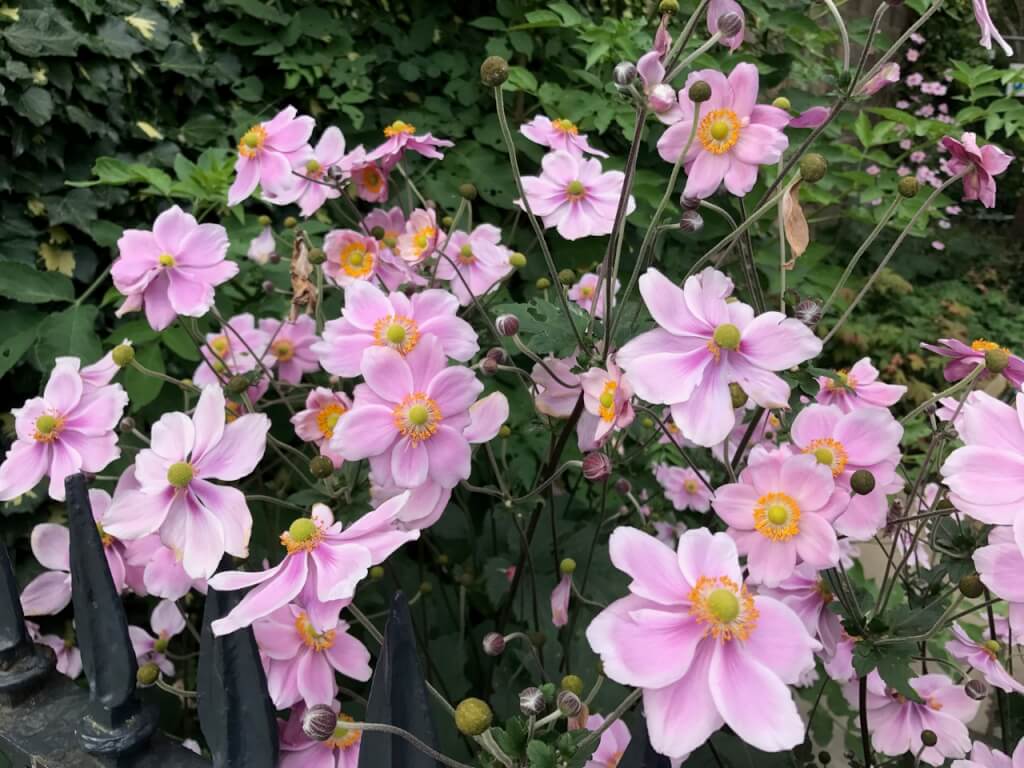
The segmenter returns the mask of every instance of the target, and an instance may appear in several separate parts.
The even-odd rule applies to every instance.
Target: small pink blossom
[[[1003,666],[999,659],[999,654],[1003,650],[998,640],[992,639],[982,642],[973,640],[964,630],[957,621],[952,626],[953,638],[945,644],[945,650],[955,659],[964,663],[980,672],[989,684],[1008,693],[1024,693],[1024,686],[1012,677]]]
[[[789,121],[788,127],[795,128],[816,128],[824,124],[831,114],[831,110],[822,106],[814,106],[804,111]]]
[[[265,366],[272,365],[273,361],[267,357],[266,353],[269,342],[269,336],[257,326],[254,316],[249,313],[242,313],[227,320],[224,327],[218,332],[207,334],[201,352],[203,359],[193,375],[193,382],[200,387],[222,384],[222,379],[237,375],[250,373],[258,367],[261,360]]]
[[[325,237],[323,249],[327,258],[323,266],[324,274],[338,286],[345,287],[355,282],[372,280],[379,265],[379,250],[377,240],[356,230],[331,230]]]
[[[837,371],[837,380],[824,376],[818,377],[819,390],[816,396],[817,401],[825,405],[835,405],[845,413],[864,407],[877,407],[888,408],[895,404],[906,393],[906,387],[902,385],[891,385],[879,381],[879,371],[873,365],[869,357],[863,357],[850,368]]]
[[[643,85],[644,93],[647,97],[648,108],[652,110],[659,121],[667,125],[671,125],[681,119],[683,114],[679,104],[679,98],[677,93],[670,83],[664,82],[666,72],[663,61],[664,53],[657,50],[652,50],[641,57],[636,64],[637,72]]]
[[[274,236],[272,227],[268,225],[261,229],[259,235],[251,240],[247,253],[249,259],[261,265],[267,264],[276,253],[276,242]]]
[[[607,153],[594,148],[589,144],[586,134],[580,134],[577,126],[572,121],[562,118],[552,120],[544,115],[538,115],[532,121],[520,125],[520,132],[533,143],[555,150],[560,150],[577,155],[588,154],[600,157],[608,157]]]
[[[1008,354],[1008,363],[1002,374],[1013,386],[1019,389],[1024,388],[1024,360],[995,342],[980,338],[973,340],[969,345],[957,339],[941,337],[935,345],[922,342],[921,347],[948,359],[943,371],[943,375],[946,381],[953,382],[958,381],[975,371],[977,367],[985,365],[985,353],[991,350],[1002,350]],[[980,376],[986,379],[990,375],[984,370]]]
[[[1009,166],[1014,157],[1006,153],[992,143],[979,148],[976,135],[971,132],[965,132],[959,141],[949,136],[943,137],[941,144],[950,151],[949,171],[953,174],[963,174],[964,201],[979,200],[985,208],[991,208],[995,206],[996,186],[994,177],[1003,173]]]
[[[327,200],[338,198],[341,193],[334,184],[327,183],[327,173],[332,167],[339,166],[345,154],[345,139],[339,128],[331,126],[325,130],[315,148],[306,146],[291,155],[292,178],[289,187],[279,194],[274,196],[269,195],[265,189],[265,197],[277,204],[282,205],[298,202],[302,216],[309,217],[322,207]]]
[[[293,321],[282,321],[272,318],[265,318],[259,321],[259,328],[267,336],[269,345],[266,349],[272,365],[276,367],[278,379],[294,385],[299,383],[303,375],[319,370],[319,360],[313,349],[319,339],[316,333],[316,323],[313,318],[307,315],[300,315]]]
[[[805,563],[798,566],[789,577],[772,588],[762,587],[758,593],[773,598],[792,609],[801,620],[809,634],[821,642],[823,656],[828,659],[835,655],[843,634],[842,626],[839,616],[833,612],[828,607],[834,598],[823,577],[816,568],[809,564]]]
[[[320,450],[320,454],[330,459],[336,470],[344,463],[342,456],[330,448],[330,442],[339,419],[352,408],[351,401],[344,392],[336,392],[324,387],[315,387],[307,396],[304,409],[291,417],[291,421],[299,438],[304,441],[315,443]]]
[[[365,159],[370,162],[380,162],[384,168],[389,170],[402,159],[407,150],[431,159],[443,159],[444,155],[438,149],[455,146],[452,141],[434,138],[431,133],[416,135],[414,126],[401,120],[396,120],[384,129],[386,141],[368,154]]]
[[[436,275],[440,279],[450,281],[450,290],[464,307],[471,304],[473,296],[481,298],[498,289],[502,280],[514,270],[509,260],[512,251],[501,243],[501,230],[491,224],[480,224],[470,233],[455,230],[449,237],[443,251],[447,258],[439,258]]]
[[[936,250],[941,251],[945,249],[945,244],[942,242],[934,239],[931,243],[931,247]]]
[[[569,608],[572,591],[573,577],[572,572],[563,572],[558,583],[551,594],[550,603],[552,618],[552,623],[557,629],[566,626],[569,620]]]
[[[581,394],[579,375],[572,372],[576,364],[575,355],[569,358],[561,359],[549,356],[543,360],[544,365],[536,363],[531,372],[531,378],[536,388],[535,403],[538,412],[554,418],[569,418]]]
[[[138,595],[151,595],[172,600],[180,599],[193,589],[203,594],[207,592],[206,579],[194,579],[185,572],[181,559],[182,554],[163,544],[159,534],[152,534],[139,539],[125,542],[128,573],[126,578],[131,589]],[[134,479],[134,470],[130,466],[121,477],[115,495],[124,489],[139,488]]]
[[[336,700],[329,703],[331,707],[337,714],[338,718],[334,734],[324,742],[311,739],[303,732],[302,721],[307,708],[301,703],[291,708],[287,724],[278,720],[281,755],[279,761],[279,768],[358,768],[362,731],[350,729],[347,724],[353,722],[353,717],[340,712],[340,704]]]
[[[1021,537],[1016,531],[1022,526],[1018,524],[1013,527],[1007,526],[997,526],[989,532],[987,545],[975,551],[973,561],[984,585],[996,596],[1009,602],[1008,619],[1014,638],[1024,637],[1024,547],[1020,546]]]
[[[912,48],[907,50],[906,55],[906,60],[912,63],[915,62],[919,59],[920,53],[918,50]]]
[[[591,313],[598,319],[604,319],[606,307],[603,291],[607,284],[597,273],[585,273],[580,278],[567,292],[567,297],[586,312]],[[616,277],[612,298],[613,307],[615,302],[615,296],[622,285]]]
[[[582,768],[617,768],[631,740],[631,734],[625,723],[620,719],[612,723],[602,734],[597,748]],[[597,730],[605,723],[605,718],[599,715],[589,715],[585,725],[586,729],[592,732]]]
[[[406,223],[404,232],[397,239],[397,253],[400,259],[407,265],[415,265],[420,264],[432,256],[437,246],[439,233],[436,212],[432,209],[421,209],[417,208],[411,213]]]
[[[596,450],[614,431],[628,428],[635,418],[632,402],[633,390],[627,378],[615,363],[613,357],[609,357],[606,369],[593,367],[579,377],[584,397],[584,410],[578,425],[579,439],[583,451]]]
[[[128,630],[131,643],[139,664],[154,663],[164,675],[172,676],[175,674],[175,666],[166,654],[168,643],[170,639],[184,631],[186,624],[185,618],[173,601],[165,599],[159,602],[151,614],[150,626],[155,636],[144,629],[130,624]]]
[[[710,504],[713,492],[709,486],[707,473],[701,469],[700,473],[689,467],[676,467],[662,464],[655,467],[654,474],[655,478],[664,490],[666,496],[676,510],[682,511],[688,509],[698,512],[707,512],[710,508]]]
[[[360,145],[351,152],[344,156],[340,164],[343,170],[349,177],[354,185],[357,197],[362,200],[373,203],[381,203],[387,201],[389,195],[388,170],[383,169],[379,163],[368,160],[366,150]]]
[[[979,741],[975,741],[968,759],[954,760],[950,768],[1024,768],[1024,738],[1017,745],[1011,757],[998,750],[991,748]]]
[[[29,621],[24,622],[31,638],[35,642],[49,647],[54,651],[56,658],[56,668],[58,672],[73,680],[79,677],[83,671],[80,649],[74,645],[73,632],[67,639],[54,635],[41,635],[38,625]]]
[[[291,161],[293,154],[299,152],[307,144],[315,125],[314,118],[307,116],[297,117],[297,109],[291,105],[282,110],[269,121],[254,125],[243,135],[238,144],[238,157],[235,165],[236,177],[228,192],[228,206],[235,206],[249,197],[261,184],[265,192],[287,189],[292,184]]]

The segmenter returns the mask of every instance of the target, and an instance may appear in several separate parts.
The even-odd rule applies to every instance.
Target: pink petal
[[[468,478],[471,471],[471,452],[466,438],[458,431],[443,424],[434,435],[427,441],[425,446],[429,457],[430,476],[444,488],[454,487],[460,481]]]
[[[391,472],[397,486],[412,488],[426,482],[431,464],[428,453],[427,445],[421,442],[415,442],[407,437],[402,437],[397,442],[392,450],[391,457]],[[432,444],[440,434],[440,430],[428,441]]]
[[[248,574],[240,572],[218,574],[210,580],[210,586],[222,590],[240,589],[255,584],[261,585],[249,592],[227,616],[212,623],[214,635],[221,636],[250,625],[258,618],[268,615],[289,602],[302,590],[307,578],[307,557],[303,555],[289,556],[277,567],[267,572]]]
[[[31,549],[37,561],[47,569],[62,571],[70,571],[69,559],[70,549],[69,531],[65,526],[48,523],[42,523],[35,526],[32,530],[30,538]]]
[[[197,403],[192,419],[194,436],[191,459],[195,462],[199,461],[215,446],[219,443],[224,433],[225,417],[225,400],[221,387],[211,385],[204,388]]]
[[[392,409],[379,405],[361,405],[354,408],[342,416],[337,425],[330,446],[347,460],[352,461],[381,455],[394,443],[399,433],[395,425]]]
[[[20,601],[24,613],[29,616],[54,615],[60,612],[71,602],[71,579],[70,574],[63,571],[46,571],[29,582],[21,592]]]
[[[651,746],[659,753],[677,758],[685,758],[707,740],[724,722],[712,695],[710,679],[712,660],[715,654],[715,642],[706,642],[699,646],[686,675],[671,685],[657,689],[644,689],[643,696],[645,714]]]
[[[153,234],[160,248],[171,255],[176,256],[181,252],[183,244],[191,233],[197,228],[198,224],[195,218],[182,210],[179,206],[175,205],[160,214],[155,221],[153,227]]]
[[[82,395],[83,385],[78,370],[67,365],[58,365],[51,374],[44,390],[43,398],[49,406],[62,415],[72,411],[78,403]]]
[[[48,450],[46,444],[33,441],[28,443],[20,440],[15,442],[7,453],[4,461],[0,468],[0,501],[8,501],[16,498],[33,489],[45,475],[49,467]]]
[[[687,599],[694,582],[688,582],[682,575],[675,553],[655,538],[635,528],[620,526],[614,530],[609,539],[609,554],[613,565],[631,577],[630,591],[636,595],[669,606],[677,606]]]
[[[677,550],[677,558],[680,569],[688,584],[695,585],[701,576],[714,577],[724,576],[739,584],[743,581],[735,542],[726,534],[721,532],[713,534],[705,528],[687,530],[679,539]]]
[[[317,582],[317,596],[321,601],[332,600],[347,600],[353,596],[357,583],[365,578],[372,563],[370,550],[356,544],[339,545],[319,546],[314,549],[311,555],[316,568]]]
[[[226,481],[233,481],[249,475],[255,469],[265,452],[267,435],[270,427],[270,419],[264,414],[247,414],[224,426],[222,438],[195,462],[197,474],[207,478],[214,478]]]
[[[507,397],[502,392],[495,392],[478,401],[469,408],[470,424],[463,431],[463,437],[470,443],[476,444],[488,442],[497,436],[501,426],[509,419],[509,405]]]
[[[388,402],[401,403],[404,398],[415,391],[413,377],[409,365],[399,352],[389,347],[371,347],[364,352],[361,367],[361,371],[368,386],[380,397]]]

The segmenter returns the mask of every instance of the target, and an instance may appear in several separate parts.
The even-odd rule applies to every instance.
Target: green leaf
[[[33,350],[35,366],[44,372],[52,369],[56,356],[75,356],[87,361],[99,359],[102,355],[102,346],[94,328],[100,310],[95,305],[86,304],[78,306],[73,306],[61,312],[49,315],[38,327],[37,342]]]
[[[0,376],[6,375],[21,359],[35,341],[38,326],[45,316],[41,313],[28,309],[17,309],[0,312],[0,325],[4,330],[4,334],[0,343]]]
[[[89,232],[91,225],[95,222],[98,211],[98,203],[97,196],[85,189],[75,189],[62,196],[45,196],[41,199],[46,204],[50,225],[70,224],[85,232]]]
[[[147,375],[133,368],[126,368],[122,380],[129,397],[132,411],[137,411],[154,400],[159,394],[165,382],[158,378]],[[160,346],[154,343],[135,347],[135,358],[141,365],[150,370],[163,374],[165,370],[163,358]]]
[[[537,740],[529,742],[527,749],[527,755],[529,768],[555,768],[556,764],[556,756],[552,747],[545,743]]]
[[[524,68],[517,66],[511,66],[508,72],[508,79],[504,87],[513,91],[524,91],[533,94],[537,93],[538,83],[534,75]]]
[[[3,37],[11,48],[16,52],[30,57],[45,56],[57,56],[74,57],[83,38],[74,29],[70,20],[51,7],[43,10],[29,9],[20,9],[18,21],[3,32]]]
[[[184,329],[177,325],[175,325],[161,332],[160,338],[163,344],[180,357],[190,361],[200,361],[200,354],[192,339]]]
[[[243,11],[248,15],[259,19],[263,21],[267,21],[283,25],[288,23],[289,17],[269,5],[258,0],[228,0],[225,4],[237,7]]]
[[[539,297],[526,304],[507,304],[496,307],[495,314],[514,314],[520,322],[520,333],[534,351],[542,355],[552,354],[558,357],[570,356],[577,345],[577,340],[561,308]],[[577,328],[585,327],[588,317],[581,311],[571,307]]]
[[[27,89],[14,103],[15,110],[33,124],[37,126],[41,126],[47,123],[53,115],[54,103],[52,97],[48,91],[38,86],[34,86]]]
[[[110,221],[100,220],[94,220],[89,227],[89,232],[93,239],[98,245],[106,247],[111,247],[115,246],[123,231],[123,227]]]
[[[865,148],[872,146],[872,128],[870,120],[865,112],[861,112],[854,123],[853,128],[855,134]]]
[[[57,272],[43,272],[25,264],[11,262],[4,264],[0,272],[0,295],[19,302],[36,304],[54,301],[72,301],[74,297],[73,285],[69,278]]]
[[[504,31],[506,27],[505,23],[499,18],[491,16],[483,16],[475,19],[469,23],[469,26],[488,31]]]

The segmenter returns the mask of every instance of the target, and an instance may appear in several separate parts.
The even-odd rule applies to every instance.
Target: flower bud
[[[381,226],[376,226],[371,229],[371,234],[375,239],[380,240],[384,238],[387,233],[385,229]]]
[[[560,712],[564,715],[571,718],[576,716],[582,711],[583,706],[582,702],[577,694],[569,690],[561,690],[556,697],[556,705]]]
[[[980,576],[976,573],[965,574],[959,581],[958,587],[961,594],[966,597],[972,599],[978,598],[984,594],[985,588]]]
[[[333,735],[338,724],[338,717],[330,706],[323,704],[317,704],[307,709],[303,714],[301,720],[302,731],[310,739],[321,742],[328,740]]]
[[[428,595],[432,593],[433,587],[431,581],[423,581],[419,586],[418,591],[424,595]]]
[[[563,690],[570,691],[578,696],[582,696],[584,685],[583,681],[579,676],[570,674],[563,677],[560,682],[560,688]]]
[[[801,158],[799,166],[802,180],[808,183],[815,183],[821,180],[825,175],[827,171],[827,162],[823,156],[817,153],[810,153]]]
[[[471,183],[466,182],[460,185],[458,189],[459,196],[468,201],[472,201],[476,199],[477,195],[477,188]]]
[[[310,473],[316,478],[321,479],[328,477],[333,473],[334,469],[332,461],[328,457],[320,455],[315,457],[310,461],[309,466]]]
[[[499,364],[503,365],[511,363],[511,359],[507,352],[502,347],[493,347],[488,350],[486,357],[491,358]]]
[[[937,743],[937,736],[935,732],[929,729],[926,729],[921,732],[920,737],[921,743],[926,747],[934,747]]]
[[[480,69],[480,75],[482,83],[486,86],[494,88],[499,87],[505,83],[508,78],[509,67],[507,61],[503,58],[499,56],[489,56],[483,62]]]
[[[383,566],[378,565],[372,567],[369,571],[369,575],[371,579],[376,580],[380,580],[385,575],[385,571]]]
[[[565,285],[570,285],[575,281],[576,277],[575,272],[571,269],[563,269],[558,274],[558,278],[561,283]]]
[[[641,421],[642,426],[646,429],[650,429],[654,428],[655,424],[654,420],[650,417],[646,417]]]
[[[517,317],[512,314],[505,314],[500,316],[495,320],[495,325],[499,333],[503,336],[510,337],[516,335],[519,330],[519,322]]]
[[[261,287],[265,295],[272,295],[275,290],[275,284],[270,280],[266,280],[262,282]]]
[[[507,425],[502,425],[499,429],[498,436],[503,439],[507,439],[511,436],[512,432],[511,428]]]
[[[124,367],[130,364],[135,359],[134,347],[130,344],[120,344],[113,349],[111,354],[113,362],[119,367]]]
[[[738,383],[732,382],[729,386],[732,407],[735,409],[741,407],[746,404],[748,398],[747,394]]]
[[[454,221],[453,217],[449,216],[444,216],[441,220],[442,226],[447,229],[453,225]]]
[[[997,374],[1001,373],[1007,368],[1009,361],[1009,355],[1006,349],[1001,348],[987,349],[984,355],[985,367],[990,373]]]
[[[136,424],[135,420],[131,417],[125,417],[120,420],[119,425],[119,430],[122,432],[130,432],[135,429]]]
[[[698,232],[703,228],[704,222],[703,218],[699,212],[695,210],[683,210],[680,216],[679,223],[679,227],[681,231],[689,233],[694,233]]]
[[[610,459],[603,453],[597,451],[585,454],[582,464],[582,472],[585,479],[592,482],[604,481],[610,474],[612,467]]]
[[[636,80],[638,73],[636,66],[632,62],[622,61],[617,64],[613,70],[613,80],[616,85],[624,87],[631,85]]]
[[[136,677],[138,685],[145,687],[155,684],[158,678],[160,671],[156,664],[152,663],[147,663],[142,665],[138,668]]]
[[[696,103],[702,103],[708,101],[712,95],[712,90],[710,84],[703,80],[697,80],[691,84],[688,90],[688,95],[691,100]]]
[[[659,13],[663,14],[674,15],[679,11],[679,4],[678,0],[661,0],[658,7]]]
[[[965,692],[967,696],[973,700],[978,701],[984,700],[988,694],[988,688],[985,682],[979,679],[971,679],[965,686]]]
[[[495,632],[490,632],[483,639],[482,645],[484,653],[489,656],[496,657],[501,655],[505,649],[506,645],[506,639],[502,634]]]
[[[493,712],[487,703],[477,698],[468,698],[460,702],[455,711],[455,720],[456,726],[460,733],[467,736],[479,736],[488,730],[493,720]]]
[[[492,376],[498,373],[499,367],[498,361],[490,357],[486,357],[481,360],[479,365],[481,373],[487,376]]]
[[[863,469],[859,469],[853,473],[850,479],[851,488],[857,495],[866,495],[870,493],[874,490],[876,484],[874,476],[869,470]]]
[[[277,264],[281,261],[281,256],[276,252],[270,254],[268,258],[268,263],[273,264]]]
[[[543,692],[538,688],[534,687],[530,687],[523,690],[519,693],[519,704],[520,710],[524,716],[531,717],[538,717],[544,714],[545,708],[545,701]]]
[[[316,265],[323,264],[326,260],[326,255],[322,249],[318,248],[314,248],[309,251],[308,258],[311,264]]]
[[[551,287],[551,282],[547,277],[538,278],[535,284],[537,289],[542,290],[546,290]]]
[[[831,761],[831,754],[826,751],[821,751],[818,755],[818,760],[823,766],[827,766]]]
[[[648,95],[648,105],[657,113],[664,113],[678,103],[677,92],[672,86],[666,83],[660,83],[652,87]]]
[[[570,558],[564,558],[560,563],[559,570],[562,575],[568,575],[575,572],[577,565],[574,559]]]
[[[800,322],[809,327],[815,327],[822,317],[821,306],[818,302],[810,299],[806,299],[799,302],[794,309],[794,315]]]
[[[897,187],[898,191],[901,196],[908,199],[915,197],[918,193],[920,185],[915,176],[904,176],[900,178]]]
[[[783,96],[779,96],[772,102],[772,106],[787,111],[791,110],[791,103],[789,99]]]
[[[226,388],[229,393],[238,395],[246,391],[249,386],[249,382],[246,376],[240,375],[236,375],[231,377],[227,383]]]
[[[288,229],[296,228],[298,221],[294,216],[287,216],[283,221],[283,226]]]
[[[620,478],[616,480],[614,487],[616,492],[620,495],[624,496],[631,492],[632,487],[628,479],[620,477]]]
[[[510,265],[515,269],[521,269],[527,265],[527,257],[522,252],[513,252],[508,259]]]
[[[743,28],[743,18],[738,14],[733,12],[729,12],[718,17],[718,29],[723,38],[729,38],[738,34]]]
[[[264,214],[258,217],[258,222],[261,227],[266,227],[272,225],[272,220],[270,216]]]

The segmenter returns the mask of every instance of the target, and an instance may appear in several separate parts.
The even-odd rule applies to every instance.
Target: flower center
[[[417,323],[411,318],[398,315],[389,315],[376,321],[374,328],[374,341],[377,346],[390,346],[404,355],[416,347],[420,336]]]
[[[981,338],[973,340],[970,347],[974,351],[983,353],[988,351],[1001,349],[1008,354],[1011,354],[1009,349],[1005,347],[1001,347],[998,343]]]
[[[585,187],[581,181],[578,180],[574,180],[570,182],[566,188],[566,194],[570,200],[575,201],[582,199],[586,193]]]
[[[997,640],[991,639],[981,643],[982,648],[994,659],[997,657],[1001,649],[1000,643]]]
[[[715,344],[720,348],[730,350],[734,350],[738,349],[741,339],[740,331],[736,325],[729,323],[724,323],[716,327],[712,339]]]
[[[617,385],[614,380],[605,382],[603,391],[599,398],[599,414],[603,421],[610,422],[614,420],[616,415],[615,402],[615,396]]]
[[[837,372],[838,382],[830,378],[826,384],[826,388],[831,391],[844,390],[853,390],[856,386],[856,380],[850,376],[848,371],[844,369]]]
[[[557,131],[564,134],[577,135],[578,133],[578,127],[570,120],[562,118],[551,121],[552,127]]]
[[[225,335],[221,335],[214,338],[207,343],[213,351],[220,357],[226,357],[230,350],[230,343],[228,339]]]
[[[774,541],[784,541],[796,536],[799,532],[800,509],[796,501],[785,493],[772,492],[764,495],[758,499],[753,512],[756,530],[766,537]]]
[[[594,287],[587,285],[589,286],[580,286],[580,294],[582,298],[588,299],[592,297],[594,293]]]
[[[403,436],[407,437],[415,444],[426,440],[433,436],[442,420],[442,414],[436,402],[420,391],[409,395],[394,409],[393,416],[396,427]]]
[[[42,414],[37,419],[35,423],[35,432],[33,436],[36,441],[47,443],[52,442],[57,439],[63,426],[64,420],[62,416],[50,414]]]
[[[295,348],[293,342],[289,340],[282,339],[275,342],[272,348],[272,353],[278,361],[285,362],[293,358],[295,353]]]
[[[683,483],[683,489],[689,494],[695,494],[698,490],[698,482],[693,479],[686,479]]]
[[[418,259],[431,244],[436,235],[437,231],[435,227],[429,225],[422,228],[415,233],[411,239],[415,258]]]
[[[290,555],[303,550],[310,552],[316,548],[323,536],[323,531],[312,518],[298,518],[293,521],[288,530],[280,536],[281,543]]]
[[[238,147],[239,154],[244,157],[251,158],[255,157],[263,147],[267,137],[266,129],[261,125],[258,124],[253,126],[244,134],[239,142]]]
[[[374,165],[370,165],[361,170],[359,177],[362,186],[366,188],[371,194],[377,194],[382,189],[384,182],[383,176]]]
[[[162,631],[154,644],[154,651],[161,654],[166,652],[169,644],[169,637]]]
[[[310,159],[306,164],[307,174],[311,176],[318,176],[322,169],[321,164],[315,159]]]
[[[374,258],[372,254],[368,253],[364,245],[359,241],[349,243],[342,248],[339,255],[339,261],[344,272],[351,277],[360,278],[365,277],[372,272],[374,265]]]
[[[460,261],[465,264],[471,264],[475,261],[475,257],[471,245],[467,243],[460,247],[458,256]]]
[[[416,127],[401,120],[397,120],[384,129],[384,134],[389,138],[404,134],[411,135],[415,133]]]
[[[97,522],[96,526],[101,542],[105,548],[112,546],[115,540],[110,534],[106,533],[101,523]]]
[[[321,433],[324,437],[330,439],[333,435],[333,431],[340,417],[346,412],[346,408],[342,405],[338,403],[330,403],[322,408],[317,414],[316,418],[318,427]]]
[[[943,708],[943,704],[939,701],[933,698],[926,699],[927,706],[934,711],[941,711]]]
[[[317,652],[321,652],[332,647],[334,644],[337,630],[331,629],[323,632],[319,632],[310,620],[305,612],[301,612],[295,621],[295,625],[305,645]]]
[[[167,472],[167,481],[176,488],[180,489],[186,487],[194,477],[194,470],[191,464],[184,462],[176,462],[170,466]]]
[[[324,744],[332,749],[347,749],[359,743],[361,736],[361,731],[347,727],[342,723],[347,723],[354,722],[352,717],[339,712],[338,719],[338,723],[333,734]]]
[[[697,132],[697,137],[706,151],[716,154],[721,154],[730,150],[739,139],[741,131],[741,120],[732,109],[718,109],[712,111],[702,119]]]
[[[834,477],[838,477],[844,470],[848,461],[848,455],[843,445],[837,440],[830,438],[812,440],[802,452],[814,455],[818,463],[829,467]]]
[[[755,627],[759,614],[754,604],[754,600],[744,585],[739,585],[727,577],[713,577],[701,576],[691,591],[689,598],[691,603],[690,614],[696,618],[697,622],[706,625],[704,632],[705,637],[710,636],[721,641],[736,639],[746,640]]]
[[[170,268],[175,266],[175,259],[173,255],[166,252],[162,252],[158,257],[158,261],[159,265],[165,268]]]

